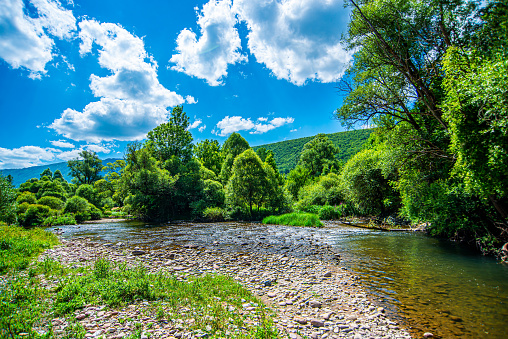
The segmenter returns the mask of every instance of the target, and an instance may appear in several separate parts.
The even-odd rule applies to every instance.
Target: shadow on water
[[[340,253],[343,263],[358,276],[373,298],[406,325],[411,327],[414,334],[421,337],[424,332],[432,332],[435,336],[445,338],[463,337],[482,338],[505,338],[508,325],[508,265],[498,263],[493,259],[480,256],[459,245],[420,234],[401,232],[384,232],[329,223],[327,227],[322,229],[264,225],[253,223],[217,223],[211,224],[187,223],[156,225],[130,221],[126,222],[82,225],[62,227],[64,237],[87,236],[100,239],[107,242],[123,242],[130,246],[159,248],[168,246],[192,244],[230,251],[241,251],[252,250],[269,253],[287,253],[298,257],[312,256],[329,261],[335,252]]]

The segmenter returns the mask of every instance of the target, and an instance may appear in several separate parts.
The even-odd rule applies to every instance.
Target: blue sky
[[[75,158],[82,149],[96,151],[101,158],[122,157],[125,145],[133,140],[143,140],[147,132],[159,124],[167,121],[172,107],[182,104],[189,117],[194,140],[217,139],[222,143],[232,131],[241,133],[252,146],[323,133],[330,133],[344,130],[331,114],[343,101],[336,87],[352,57],[341,45],[340,38],[347,28],[349,13],[341,0],[138,1],[122,0],[1,0],[0,8],[0,168],[19,168],[65,161]]]

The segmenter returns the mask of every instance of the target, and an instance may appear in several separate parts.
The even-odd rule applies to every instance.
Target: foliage
[[[262,220],[263,224],[273,224],[282,225],[297,226],[318,227],[322,227],[323,225],[319,218],[316,214],[296,212],[290,213],[277,216],[270,216]]]
[[[29,264],[30,260],[46,249],[58,243],[57,237],[53,234],[37,228],[26,230],[18,226],[9,226],[0,224],[0,274],[4,274],[9,270],[17,270],[26,268]]]
[[[232,133],[224,143],[222,148],[223,152],[225,158],[222,164],[221,171],[219,177],[222,183],[226,185],[232,174],[232,169],[235,158],[242,153],[250,148],[249,144],[240,134],[236,133]]]
[[[65,204],[62,200],[52,196],[44,196],[37,200],[37,204],[48,206],[52,209],[55,210],[61,210],[64,208]]]
[[[341,216],[334,207],[329,205],[326,205],[322,207],[321,208],[318,215],[320,220],[331,220],[340,218]]]
[[[287,176],[285,184],[285,188],[289,193],[294,201],[296,201],[300,198],[298,194],[301,188],[303,187],[311,181],[311,174],[310,169],[306,168],[302,166],[297,166],[292,170],[291,170]]]
[[[248,149],[235,158],[232,170],[232,175],[226,187],[226,201],[229,206],[236,206],[241,208],[245,207],[249,209],[249,215],[252,215],[252,207],[255,202],[261,203],[264,197],[264,192],[267,185],[267,178],[261,161],[257,155],[252,149]]]
[[[77,224],[77,222],[74,216],[75,215],[68,213],[70,214],[57,215],[51,216],[45,219],[42,224],[44,226],[49,226],[68,225],[73,225]]]
[[[191,134],[188,130],[189,124],[189,120],[181,105],[173,108],[173,109],[168,123],[164,123],[156,127],[147,134],[147,146],[151,151],[154,157],[159,161],[164,162],[172,157],[175,157],[183,161],[187,161],[191,159],[193,147],[192,142],[193,139]]]
[[[16,195],[11,183],[4,178],[4,177],[0,175],[0,221],[10,223],[14,223],[16,220]]]
[[[85,199],[90,203],[97,207],[101,207],[102,203],[101,204],[101,199],[98,192],[97,191],[92,185],[88,184],[81,184],[76,191],[75,195]]]
[[[29,205],[24,213],[20,218],[19,223],[25,226],[38,226],[43,224],[44,220],[55,213],[49,206],[42,205],[38,204],[32,204],[34,205]]]
[[[88,212],[90,215],[90,220],[100,220],[102,217],[102,213],[100,209],[95,206],[91,204],[90,203]]]
[[[214,222],[218,222],[225,221],[228,217],[227,212],[225,209],[218,207],[207,207],[203,212],[203,216],[207,221]]]
[[[64,209],[64,213],[80,213],[87,212],[89,209],[89,204],[87,200],[85,198],[77,196],[76,196],[69,198],[66,203]]]
[[[220,173],[224,157],[223,153],[217,140],[213,140],[205,139],[204,141],[198,142],[194,148],[194,153],[198,160],[202,163],[204,167],[214,172],[217,177]]]
[[[84,150],[80,152],[79,157],[73,160],[68,160],[68,166],[70,170],[71,175],[74,181],[78,184],[92,184],[96,181],[102,178],[101,175],[101,171],[103,167],[102,162],[96,153],[92,151]]]
[[[328,138],[325,134],[319,134],[313,139],[305,144],[301,154],[300,159],[298,164],[305,168],[309,169],[312,175],[317,176],[324,173],[325,168],[329,170],[337,169],[338,165],[335,157],[338,151],[331,141]]]
[[[330,173],[320,177],[315,181],[308,184],[300,189],[299,194],[299,199],[295,206],[297,210],[305,210],[306,206],[316,205],[339,204],[342,200],[342,193],[339,185],[340,181],[339,177],[334,173]]]

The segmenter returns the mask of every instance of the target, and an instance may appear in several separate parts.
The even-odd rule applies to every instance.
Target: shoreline
[[[196,245],[178,246],[157,249],[133,248],[121,243],[111,244],[86,238],[60,239],[61,245],[45,251],[38,260],[48,257],[59,261],[63,264],[76,267],[92,265],[100,257],[131,266],[143,265],[150,273],[164,272],[175,274],[181,279],[208,274],[219,274],[232,277],[255,296],[259,298],[274,311],[274,324],[281,336],[294,339],[305,338],[411,338],[411,334],[386,316],[383,309],[370,301],[362,287],[357,285],[356,277],[340,265],[312,258],[299,258],[284,254],[258,253],[254,251],[234,253],[200,247]],[[132,335],[135,330],[133,324],[120,323],[119,317],[137,319],[151,338],[198,338],[185,325],[159,321],[151,315],[152,302],[142,302],[111,310],[105,310],[103,305],[91,305],[76,314],[76,318],[87,331],[86,337],[122,338]],[[64,319],[52,319],[53,328],[57,334],[69,323]],[[242,311],[246,315],[252,311],[252,305],[245,304]]]

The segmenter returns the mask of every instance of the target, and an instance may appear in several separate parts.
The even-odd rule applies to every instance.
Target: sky
[[[344,93],[338,91],[337,86],[352,58],[351,53],[341,45],[341,36],[346,32],[349,19],[349,9],[344,7],[343,0],[243,0],[199,1],[149,0],[0,0],[0,169],[27,167],[65,161],[76,158],[82,150],[95,151],[102,158],[122,158],[127,143],[143,140],[151,129],[168,121],[172,107],[182,105],[190,120],[190,129],[195,142],[213,138],[223,143],[231,133],[238,132],[253,146],[325,133],[332,133],[344,130],[332,114],[341,104]]]

